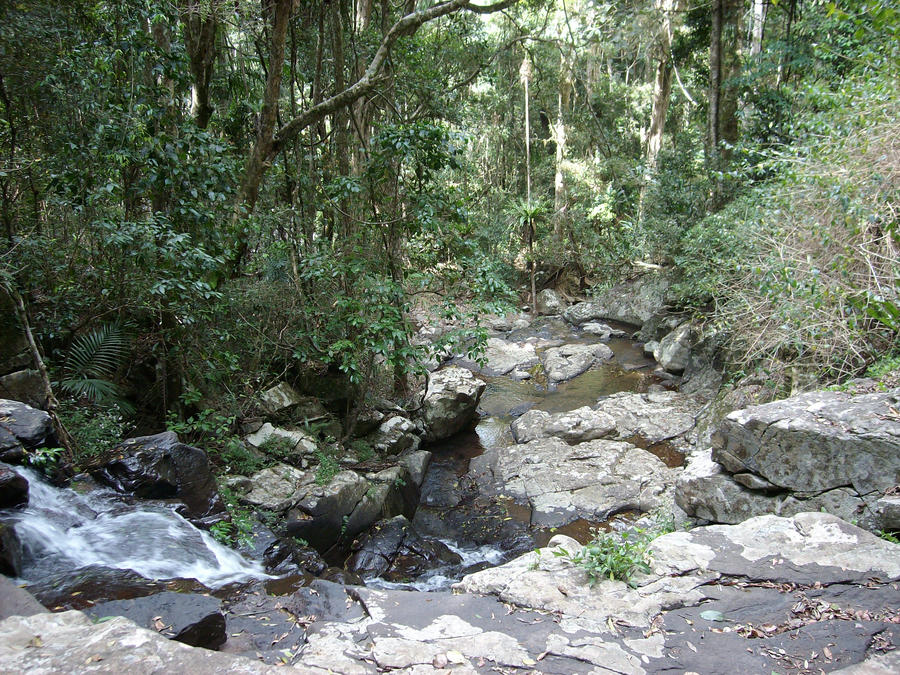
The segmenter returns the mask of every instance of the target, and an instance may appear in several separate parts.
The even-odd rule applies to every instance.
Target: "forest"
[[[347,438],[357,413],[378,396],[403,397],[430,357],[447,349],[477,357],[486,336],[478,317],[534,306],[536,292],[550,287],[571,300],[587,298],[648,270],[668,269],[676,276],[668,307],[692,318],[715,347],[732,382],[755,373],[785,393],[801,382],[836,385],[870,370],[896,367],[900,330],[898,200],[898,15],[888,0],[502,0],[498,2],[399,0],[94,0],[50,1],[14,0],[0,6],[0,272],[6,323],[28,327],[47,392],[71,446],[87,456],[133,432],[176,428],[223,454],[256,393],[283,379],[339,408]],[[430,345],[412,340],[423,315],[453,326]]]

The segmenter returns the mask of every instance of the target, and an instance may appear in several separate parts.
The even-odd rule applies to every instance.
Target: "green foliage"
[[[127,354],[129,343],[128,336],[120,323],[116,322],[105,323],[77,336],[74,341],[62,370],[63,379],[59,383],[60,389],[65,393],[78,398],[82,397],[95,404],[102,405],[114,404],[125,413],[133,412],[131,405],[125,400],[119,387],[112,381]]]
[[[318,485],[328,485],[340,470],[340,466],[337,460],[333,455],[329,454],[319,449],[315,454],[320,463],[316,470],[315,480]]]
[[[291,439],[273,434],[266,438],[258,448],[263,454],[281,461],[289,459],[294,455],[295,444]]]
[[[224,415],[210,408],[206,408],[191,416],[186,420],[180,421],[171,413],[167,420],[167,428],[181,436],[184,442],[201,447],[206,450],[211,460],[227,473],[233,472],[245,475],[249,475],[269,465],[270,461],[250,450],[234,432],[236,417]]]
[[[375,456],[374,448],[367,442],[363,439],[355,439],[350,442],[350,449],[354,454],[356,458],[359,462],[364,462],[371,459]]]
[[[65,452],[63,448],[48,448],[44,447],[26,451],[26,460],[28,464],[37,468],[45,473],[54,467]]]
[[[115,404],[106,406],[96,405],[87,405],[69,400],[62,400],[57,412],[63,425],[75,441],[78,451],[76,463],[80,465],[111,450],[125,439],[132,428],[122,410]]]
[[[592,584],[602,580],[619,580],[631,584],[633,575],[637,573],[650,573],[650,558],[647,548],[652,538],[639,533],[622,532],[624,533],[605,532],[598,533],[593,540],[578,551],[572,552],[562,549],[554,554],[563,557],[583,569],[587,574]]]
[[[900,370],[900,354],[893,354],[895,355],[885,356],[869,366],[866,371],[866,377],[875,379],[879,379],[896,371]]]
[[[890,532],[882,530],[877,533],[879,537],[891,543],[896,544],[900,544],[900,539],[898,537],[896,532]]]
[[[219,491],[228,512],[229,519],[217,522],[210,528],[210,532],[215,539],[225,545],[248,545],[252,542],[253,512],[249,507],[241,506],[236,496],[231,490],[222,487]]]

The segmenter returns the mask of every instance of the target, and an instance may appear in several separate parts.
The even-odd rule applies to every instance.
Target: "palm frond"
[[[94,403],[114,403],[125,412],[133,412],[133,408],[124,398],[122,391],[112,380],[128,352],[129,340],[126,330],[119,322],[111,322],[102,324],[75,338],[62,371],[63,378],[58,384],[63,391],[75,397],[85,398]]]

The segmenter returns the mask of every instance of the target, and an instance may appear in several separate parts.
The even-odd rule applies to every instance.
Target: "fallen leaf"
[[[827,647],[823,647],[823,653],[826,659],[830,660],[833,658],[831,650]]]
[[[449,663],[460,664],[464,664],[468,662],[465,656],[460,652],[456,650],[448,650],[446,653],[446,658]]]
[[[29,642],[27,646],[30,647],[38,648],[43,646],[43,642],[40,635],[36,635]]]

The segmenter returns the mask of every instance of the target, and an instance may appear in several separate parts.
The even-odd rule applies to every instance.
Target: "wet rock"
[[[398,415],[393,415],[379,426],[377,431],[366,437],[366,441],[377,451],[382,454],[395,455],[404,452],[413,452],[417,450],[421,442],[419,431],[414,423],[406,417]]]
[[[28,501],[29,487],[27,480],[9,467],[4,465],[0,465],[0,509],[27,505]]]
[[[590,441],[571,446],[557,438],[545,438],[510,447],[488,450],[473,466],[473,470],[489,473],[495,492],[528,502],[532,510],[532,523],[550,527],[563,525],[581,518],[600,522],[621,511],[647,512],[672,505],[671,487],[675,473],[651,453],[624,442],[603,440]]]
[[[450,366],[431,375],[423,398],[421,415],[424,424],[426,440],[433,441],[448,438],[462,429],[472,421],[481,395],[486,385],[467,369]]]
[[[192,579],[151,580],[133,571],[92,565],[75,570],[47,576],[28,586],[28,591],[45,606],[52,609],[66,608],[73,609],[81,609],[99,602],[142,597],[168,590],[177,590],[201,593],[210,591],[197,581]]]
[[[11,523],[0,521],[0,574],[16,577],[20,575],[22,568],[22,546],[14,527]]]
[[[294,508],[289,511],[286,526],[287,535],[302,539],[318,550],[324,551],[339,541],[347,531],[349,520],[371,486],[365,479],[352,471],[341,471],[326,485],[310,485]]]
[[[0,428],[13,437],[26,449],[57,445],[50,415],[44,411],[14,400],[0,399]],[[4,436],[7,440],[4,444],[8,443],[8,436]]]
[[[661,339],[653,352],[653,356],[666,371],[677,374],[682,373],[688,365],[691,353],[691,348],[693,340],[693,332],[691,323],[686,322]]]
[[[31,616],[35,614],[46,613],[48,610],[35,600],[33,596],[2,574],[0,574],[0,621],[12,616]]]
[[[224,513],[225,507],[218,493],[215,479],[205,452],[199,449],[179,442],[176,434],[171,431],[155,435],[128,439],[113,450],[114,458],[91,473],[96,479],[121,493],[130,494],[138,498],[155,499],[177,498],[184,504],[180,510],[187,519],[197,521]]]
[[[14,435],[0,425],[0,461],[12,463],[20,463],[24,460],[25,454],[23,446]]]
[[[221,601],[210,596],[186,593],[162,592],[151,596],[99,603],[85,610],[86,614],[96,620],[104,617],[119,616],[129,619],[142,628],[153,630],[170,639],[195,647],[216,650],[226,642],[226,621],[221,609]]]
[[[403,466],[396,466],[369,476],[370,486],[351,513],[341,524],[340,538],[343,543],[350,541],[377,521],[401,515],[411,518],[415,512],[419,502],[419,487],[413,480],[407,468]]]
[[[586,406],[569,412],[553,414],[538,410],[530,410],[519,417],[511,424],[512,433],[517,443],[525,443],[541,438],[557,437],[573,445],[583,442],[608,437],[616,432],[615,418],[604,412],[596,411]]]
[[[596,335],[603,340],[607,340],[611,337],[624,337],[627,335],[625,331],[613,328],[606,323],[591,321],[581,326],[581,329],[586,333]]]
[[[549,382],[560,382],[568,380],[584,372],[597,363],[611,359],[613,355],[612,351],[606,344],[586,345],[573,344],[545,350],[541,355],[541,360]]]
[[[36,408],[43,408],[46,403],[46,397],[42,380],[38,371],[30,369],[26,369],[10,373],[0,377],[0,397],[25,403]]]
[[[167,639],[155,632],[137,626],[134,622],[119,616],[95,625],[83,612],[70,611],[56,614],[40,614],[28,617],[11,617],[0,623],[0,633],[5,637],[0,643],[0,672],[38,672],[57,673],[73,671],[137,675],[150,675],[154,673],[190,673],[194,675],[216,675],[223,673],[273,675],[290,671],[283,668],[276,668],[248,658],[193,648]]]
[[[851,485],[860,496],[876,492],[883,493],[900,482],[900,421],[890,410],[900,404],[900,388],[889,392],[854,396],[841,392],[816,392],[733,412],[727,416],[713,437],[713,459],[723,464],[731,472],[753,472],[774,484],[792,491],[815,492]]]
[[[390,581],[404,581],[413,578],[434,567],[461,562],[461,558],[440,541],[422,538],[413,529],[409,521],[404,516],[398,516],[389,520],[381,521],[354,544],[353,548],[354,552],[347,562],[347,569],[365,578],[382,577]]]
[[[266,548],[263,557],[263,562],[267,571],[281,573],[281,567],[286,561],[296,565],[299,569],[315,576],[322,574],[329,565],[316,550],[293,538],[284,538],[275,541]]]
[[[556,291],[552,289],[544,289],[537,294],[536,303],[537,315],[553,315],[560,314],[564,308],[565,304]]]
[[[291,453],[296,454],[298,459],[303,456],[312,456],[318,448],[317,441],[303,431],[278,428],[267,422],[262,425],[257,431],[245,437],[244,441],[258,449],[264,447],[267,442],[280,439],[291,446]]]

